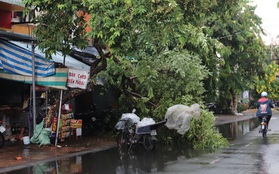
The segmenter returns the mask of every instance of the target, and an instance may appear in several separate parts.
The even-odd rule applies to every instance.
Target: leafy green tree
[[[162,116],[167,106],[179,102],[192,102],[201,101],[202,93],[204,92],[202,80],[208,75],[208,71],[201,63],[200,58],[198,53],[206,53],[213,49],[212,44],[216,48],[219,46],[218,41],[206,36],[203,31],[199,22],[205,15],[199,16],[198,14],[202,9],[206,9],[212,4],[205,1],[201,3],[191,2],[178,2],[170,0],[145,2],[135,1],[112,1],[107,0],[101,1],[68,1],[70,2],[58,1],[24,0],[27,6],[34,6],[40,11],[41,15],[34,19],[38,27],[35,32],[39,42],[39,47],[45,50],[48,55],[61,49],[65,55],[68,52],[71,45],[84,46],[85,38],[91,38],[101,57],[91,69],[91,78],[95,78],[97,74],[107,67],[107,58],[111,56],[109,68],[113,70],[112,75],[119,78],[113,80],[120,86],[125,87],[122,90],[127,97],[134,100],[130,103],[135,103],[143,113],[147,114],[151,110],[157,109],[158,115]],[[63,103],[85,91],[76,89],[71,89],[64,96]],[[90,14],[90,19],[89,24],[85,22],[83,14]],[[90,33],[85,34],[84,31],[88,24],[92,28]],[[110,55],[103,52],[104,48],[110,48]],[[164,107],[160,108],[163,98],[167,104]],[[91,83],[86,90],[91,90],[95,85]],[[54,105],[52,111],[56,110],[58,105]],[[50,111],[49,118],[53,115]],[[193,65],[187,65],[190,61]],[[130,56],[134,61],[129,60]]]
[[[94,78],[103,77],[120,92],[120,99],[122,108],[125,112],[133,107],[138,108],[141,116],[151,116],[156,119],[162,119],[167,108],[175,104],[183,104],[202,103],[205,90],[209,91],[206,96],[213,96],[219,93],[227,100],[231,100],[243,88],[243,84],[251,84],[247,77],[255,72],[255,65],[259,62],[261,50],[260,40],[256,37],[259,32],[258,25],[258,18],[253,14],[253,10],[246,5],[246,1],[212,1],[202,0],[198,1],[154,0],[150,1],[114,0],[87,0],[79,1],[75,0],[67,1],[58,0],[54,1],[48,0],[24,0],[27,7],[35,7],[41,14],[33,21],[38,25],[35,33],[39,42],[39,46],[49,55],[59,50],[68,55],[71,46],[85,47],[88,38],[99,52],[100,58],[92,65],[90,73],[91,81],[86,90],[74,89],[69,89],[63,98],[64,102],[87,91],[94,89]],[[57,111],[58,101],[48,114],[46,122],[49,126],[53,112]],[[90,14],[90,22],[85,22],[85,14]],[[91,28],[89,33],[84,32],[87,26]],[[220,53],[221,57],[217,57],[216,53]],[[245,65],[248,60],[252,62]]]

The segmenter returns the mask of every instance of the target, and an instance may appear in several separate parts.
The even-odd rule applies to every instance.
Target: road
[[[258,128],[248,133],[242,138],[235,141],[227,148],[220,150],[217,152],[208,154],[204,154],[200,156],[192,158],[187,158],[181,157],[176,161],[170,162],[166,164],[163,170],[156,173],[161,174],[169,174],[167,173],[176,174],[184,173],[191,174],[215,174],[219,173],[234,174],[279,174],[279,125],[279,115],[274,115],[271,120],[269,127],[272,131],[269,131],[266,139],[261,138],[263,137],[258,132]]]
[[[188,149],[181,151],[177,149],[162,148],[158,148],[155,152],[144,152],[131,155],[126,158],[120,158],[116,148],[110,149],[103,151],[78,155],[35,164],[21,169],[7,172],[4,174],[25,173],[76,173],[80,173],[124,174],[154,173],[159,174],[216,174],[220,173],[233,174],[278,174],[279,168],[279,126],[279,114],[273,116],[269,128],[272,130],[267,134],[267,138],[263,139],[257,128],[247,132],[247,125],[249,128],[249,122],[244,121],[236,126],[236,129],[244,128],[245,132],[245,136],[239,137],[231,143],[229,147],[210,153],[206,153],[199,151],[195,151]]]

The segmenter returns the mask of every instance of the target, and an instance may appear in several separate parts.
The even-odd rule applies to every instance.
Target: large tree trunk
[[[232,98],[233,103],[232,107],[232,111],[234,114],[238,113],[237,109],[238,105],[238,97],[237,93],[233,92],[232,91],[232,96],[233,100]]]

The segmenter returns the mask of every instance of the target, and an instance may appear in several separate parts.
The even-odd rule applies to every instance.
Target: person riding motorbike
[[[256,108],[257,108],[256,116],[257,116],[261,124],[263,116],[267,116],[267,128],[269,123],[269,122],[272,116],[272,112],[271,108],[275,108],[274,107],[271,100],[269,98],[268,100],[268,96],[267,92],[263,91],[261,94],[261,98],[258,100]]]

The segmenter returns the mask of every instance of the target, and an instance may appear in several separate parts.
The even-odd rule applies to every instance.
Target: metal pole
[[[57,123],[56,133],[55,142],[55,146],[57,146],[57,142],[59,133],[59,129],[60,125],[59,126],[61,117],[62,104],[63,90],[60,90],[60,94],[59,109]],[[65,65],[65,56],[64,54],[63,65]]]
[[[36,80],[35,75],[35,50],[34,41],[32,41],[32,88],[33,96],[32,94],[33,102],[33,115],[32,113],[33,119],[33,135],[35,134],[36,118],[36,96],[35,89],[36,91],[35,86],[36,82],[34,81]]]
[[[32,88],[34,87],[30,86],[29,92],[30,98],[29,96],[28,106],[29,104],[28,108],[29,106],[28,120],[29,134],[27,135],[31,136],[32,135],[32,131],[31,128],[33,128],[33,123],[31,123],[31,119],[30,119],[32,116],[32,112],[31,108],[32,104],[32,95],[33,97],[32,90],[33,92]]]
[[[45,93],[45,100],[46,106],[45,104],[46,109],[45,113],[47,116],[48,110],[48,88]]]
[[[61,114],[62,100],[63,90],[60,90],[60,94],[59,109],[57,122],[56,133],[55,142],[55,146],[57,146],[58,135],[59,133],[60,122]]]

